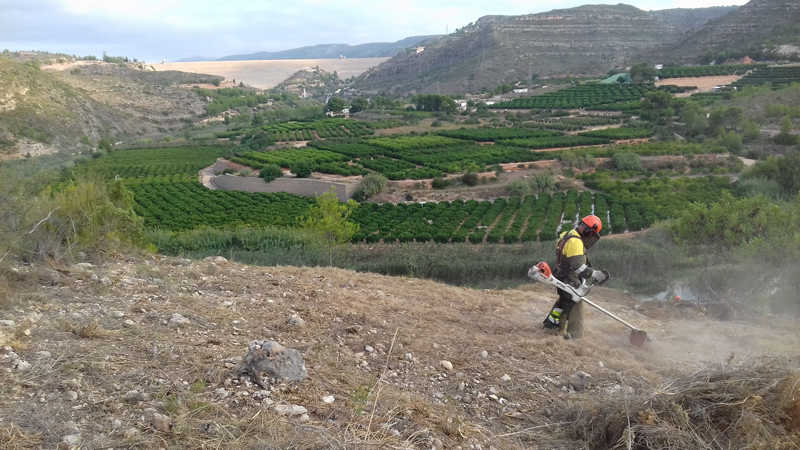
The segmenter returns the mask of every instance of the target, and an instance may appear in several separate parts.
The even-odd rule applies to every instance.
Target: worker
[[[589,215],[582,218],[577,227],[569,231],[562,232],[556,245],[556,264],[554,268],[553,275],[563,282],[571,285],[580,296],[585,296],[593,284],[601,284],[608,280],[609,276],[608,272],[592,268],[585,252],[598,242],[602,228],[601,219],[594,215]],[[550,312],[543,322],[545,329],[559,329],[565,339],[583,337],[583,303],[574,300],[572,295],[566,291],[557,288],[558,298]]]

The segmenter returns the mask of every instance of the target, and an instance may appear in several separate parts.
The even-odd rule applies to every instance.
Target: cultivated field
[[[291,60],[261,60],[239,61],[219,61],[152,64],[153,68],[159,71],[173,70],[186,72],[201,73],[223,76],[229,80],[241,81],[248,85],[259,88],[266,89],[274,87],[298,71],[307,68],[318,66],[324,70],[330,72],[336,71],[341,78],[347,78],[359,75],[371,67],[377,66],[388,58],[356,58],[354,59],[313,59]]]
[[[656,82],[656,86],[671,85],[680,86],[695,87],[699,88],[695,92],[711,92],[715,86],[723,86],[732,84],[743,77],[739,75],[724,75],[722,76],[690,77],[672,78],[663,79]],[[689,93],[685,95],[678,94],[678,96],[685,96]]]

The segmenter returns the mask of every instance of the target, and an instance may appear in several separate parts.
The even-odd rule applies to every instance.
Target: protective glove
[[[591,280],[593,284],[601,285],[610,279],[610,275],[607,271],[603,270],[594,270],[591,275]]]

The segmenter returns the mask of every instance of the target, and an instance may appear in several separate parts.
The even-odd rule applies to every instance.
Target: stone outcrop
[[[362,75],[357,84],[360,89],[401,93],[429,92],[450,93],[472,92],[494,88],[501,83],[532,79],[534,75],[555,76],[600,75],[613,68],[628,65],[643,51],[658,48],[666,42],[676,42],[700,23],[727,13],[733,8],[709,8],[693,10],[666,10],[655,13],[620,4],[616,5],[590,5],[544,13],[518,16],[487,16],[428,45],[422,53],[410,52],[400,54]]]

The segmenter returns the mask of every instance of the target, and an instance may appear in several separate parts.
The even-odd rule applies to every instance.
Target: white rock
[[[446,360],[442,360],[441,362],[440,360],[440,366],[446,370],[450,371],[453,370],[453,365],[450,361]]]
[[[229,307],[233,306],[233,302],[231,301],[224,301],[222,306]]]
[[[310,416],[307,414],[302,414],[299,419],[300,422],[306,422],[310,421]]]
[[[117,430],[121,428],[122,424],[121,420],[117,419],[114,419],[112,422],[112,428],[113,430]]]
[[[298,314],[292,314],[287,321],[288,325],[292,326],[293,327],[299,327],[297,328],[304,326],[305,322]]]
[[[299,416],[307,413],[307,409],[300,405],[291,405],[279,404],[274,406],[274,409],[278,414],[288,416]]]
[[[330,404],[334,403],[335,399],[335,398],[333,395],[330,395],[322,397],[322,402],[326,404]]]
[[[13,368],[14,368],[19,371],[23,372],[28,370],[31,368],[31,364],[21,359],[19,359],[13,364]]]
[[[511,377],[507,374],[505,374],[501,377],[501,381],[505,382],[509,382],[511,381]]]
[[[178,313],[173,313],[173,314],[170,319],[168,325],[171,327],[180,327],[188,324],[192,322],[187,318]]]
[[[65,393],[65,398],[69,401],[77,401],[78,397],[78,396],[77,392],[73,391],[68,391],[66,392]]]
[[[115,310],[111,312],[111,316],[115,318],[121,319],[121,318],[125,317],[125,313],[124,312]]]
[[[488,352],[485,350],[484,350],[480,352],[480,358],[483,359],[487,359],[488,357]]]
[[[133,321],[134,320],[128,319],[124,321],[123,324],[126,327],[133,327],[137,324]]]
[[[413,361],[413,354],[410,352],[408,352],[404,354],[404,359],[407,361]]]
[[[376,350],[371,346],[366,344],[364,348],[367,353],[372,353]]]
[[[69,434],[71,435],[67,435],[62,438],[62,442],[68,446],[69,449],[78,447],[81,442],[81,435],[79,434]]]

